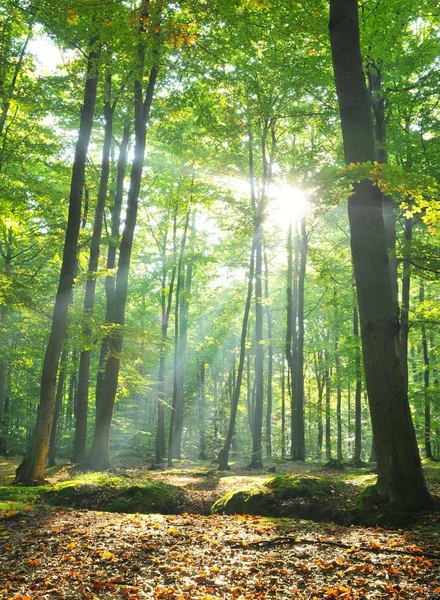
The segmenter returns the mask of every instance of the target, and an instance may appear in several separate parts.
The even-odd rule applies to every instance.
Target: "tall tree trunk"
[[[262,266],[262,239],[263,233],[259,221],[256,226],[255,241],[255,341],[256,345],[255,354],[255,400],[252,423],[252,454],[249,469],[263,469],[262,456],[262,431],[263,415],[264,393],[264,345],[263,322],[263,284],[262,279],[263,275]]]
[[[382,84],[382,69],[380,61],[370,60],[367,66],[370,96],[374,117],[374,129],[376,144],[376,159],[381,164],[388,163],[386,120],[386,100]],[[397,276],[398,262],[396,254],[396,249],[395,204],[392,196],[382,193],[382,208],[389,264],[391,293],[398,312],[398,280]]]
[[[172,459],[180,457],[180,449],[181,429],[183,426],[183,394],[185,359],[186,337],[186,329],[185,314],[181,314],[185,306],[185,270],[184,259],[191,209],[188,208],[185,220],[184,230],[182,238],[176,276],[175,308],[174,319],[174,357],[173,380],[173,394],[169,430],[168,465],[172,467]],[[194,172],[193,174],[192,186],[194,179]]]
[[[67,316],[77,259],[77,248],[81,217],[81,201],[85,178],[85,167],[94,114],[98,77],[98,67],[100,51],[95,48],[98,40],[92,40],[90,44],[91,50],[88,56],[86,78],[78,139],[76,144],[71,181],[68,218],[60,277],[55,303],[50,335],[46,350],[41,378],[40,401],[30,452],[18,467],[16,475],[16,482],[29,484],[40,483],[44,480],[44,476],[50,439],[50,434],[55,408],[56,382],[59,362],[67,326]]]
[[[269,459],[272,455],[272,394],[273,372],[273,342],[272,338],[273,334],[273,329],[272,312],[270,302],[268,264],[267,253],[265,249],[264,255],[265,271],[265,278],[264,289],[267,329],[268,361],[267,384],[267,396],[266,419],[266,454]]]
[[[424,443],[425,457],[429,459],[433,458],[431,443],[431,409],[430,392],[429,388],[430,384],[430,364],[427,333],[424,323],[421,327],[422,348],[423,356],[423,366],[424,404]],[[420,281],[419,299],[421,304],[423,304],[425,297],[425,288],[423,280]]]
[[[109,352],[106,358],[102,396],[96,407],[96,417],[94,435],[91,449],[87,457],[81,464],[83,469],[89,469],[98,471],[108,469],[110,465],[109,447],[110,443],[110,432],[117,389],[121,355],[123,343],[123,331],[127,296],[130,261],[137,216],[139,196],[145,155],[146,133],[158,71],[158,57],[154,56],[155,63],[151,68],[144,99],[143,92],[142,75],[144,71],[145,51],[144,27],[142,24],[140,32],[141,40],[138,47],[139,66],[138,75],[134,82],[135,130],[135,142],[129,189],[127,197],[127,206],[124,230],[121,241],[114,294],[114,312],[112,321],[115,327],[109,342]],[[147,16],[147,2],[143,4],[143,14]]]
[[[325,383],[325,378],[321,369],[322,357],[322,351],[320,351],[317,357],[315,354],[315,375],[317,386],[318,397],[317,400],[317,424],[318,428],[317,443],[316,456],[317,460],[321,460],[322,456],[324,427],[323,429],[323,399]]]
[[[390,273],[380,192],[369,179],[355,184],[348,202],[352,252],[358,300],[365,372],[377,459],[378,470],[377,491],[382,498],[390,503],[415,507],[431,505],[432,501],[424,479],[398,351],[399,333],[398,315],[390,284]],[[374,161],[376,157],[371,109],[363,71],[360,44],[357,0],[330,0],[330,34],[334,72],[339,105],[346,163]]]
[[[54,418],[51,430],[47,466],[53,468],[56,464],[56,457],[59,419],[61,412],[64,393],[66,373],[67,369],[67,348],[65,343],[61,356],[60,365],[55,402]]]
[[[362,406],[361,402],[362,396],[362,382],[361,359],[361,350],[359,340],[359,318],[357,306],[353,307],[353,333],[356,341],[355,356],[355,424],[354,447],[354,452],[352,461],[355,466],[361,466],[362,462],[361,458],[362,442]]]
[[[108,329],[113,322],[115,309],[115,276],[112,274],[116,267],[117,250],[119,246],[121,216],[124,193],[124,184],[129,142],[131,137],[130,124],[126,124],[124,127],[122,138],[119,148],[119,153],[117,165],[116,186],[113,204],[110,208],[112,221],[108,250],[107,257],[106,268],[111,274],[107,275],[105,279],[106,305],[105,322]],[[105,363],[106,357],[109,351],[111,333],[107,333],[103,339],[101,345],[95,395],[96,399],[96,406],[97,408],[102,400],[104,379]]]
[[[412,232],[413,228],[413,218],[405,219],[404,235],[405,239],[404,250],[404,257],[402,263],[402,292],[400,316],[400,358],[403,372],[405,389],[408,390],[408,348],[409,326],[410,295],[411,275],[411,264],[410,260],[411,256]]]
[[[286,373],[284,360],[283,360],[281,369],[281,457],[284,459],[286,456]]]
[[[248,324],[252,298],[255,258],[255,254],[256,234],[254,234],[251,252],[248,280],[247,293],[243,317],[240,344],[239,361],[236,379],[232,397],[229,422],[228,429],[223,446],[219,453],[219,470],[231,470],[228,463],[231,444],[234,433],[244,369],[246,353],[246,343]]]
[[[2,352],[0,355],[0,454],[7,455],[6,407],[7,403],[7,398],[9,363],[5,350],[9,346],[6,336],[8,324],[8,305],[4,304],[0,306],[0,340],[2,348]],[[6,231],[5,249],[1,251],[2,257],[4,261],[4,273],[6,277],[10,277],[12,269],[11,264],[12,260],[13,232],[11,226]]]
[[[340,362],[339,349],[339,341],[338,334],[336,334],[335,345],[335,371],[336,383],[337,405],[336,411],[337,417],[337,461],[343,461],[342,444],[342,397],[341,374]]]
[[[159,368],[158,379],[157,423],[155,450],[157,462],[161,462],[166,455],[165,426],[166,379],[166,356],[169,320],[171,312],[175,281],[177,269],[175,264],[176,258],[177,212],[177,206],[176,208],[173,220],[173,248],[174,262],[171,275],[169,282],[166,264],[166,255],[167,235],[165,235],[162,256],[161,316],[161,338]]]
[[[75,429],[72,457],[72,462],[77,463],[83,460],[86,454],[89,384],[90,371],[92,322],[95,300],[96,278],[98,267],[104,212],[107,194],[110,171],[110,154],[112,141],[114,108],[111,104],[111,76],[109,73],[106,77],[106,98],[104,109],[105,125],[100,180],[94,219],[94,224],[91,242],[85,294],[84,299],[83,314],[85,322],[82,333],[86,347],[81,350],[79,364],[77,408],[76,412]]]
[[[307,255],[307,237],[305,216],[300,221],[300,233],[298,241],[299,245],[299,264],[297,288],[297,332],[293,337],[294,358],[293,387],[295,414],[292,420],[292,437],[291,456],[293,460],[300,461],[305,460],[304,386],[304,310],[305,288],[306,265]]]
[[[200,378],[199,403],[199,457],[198,455],[199,460],[207,460],[207,451],[206,428],[206,399],[205,390],[206,370],[206,366],[203,360],[202,363],[199,367]]]
[[[331,431],[331,388],[330,365],[330,359],[329,352],[325,349],[324,358],[325,364],[324,373],[325,395],[325,450],[326,460],[328,461],[332,460]]]

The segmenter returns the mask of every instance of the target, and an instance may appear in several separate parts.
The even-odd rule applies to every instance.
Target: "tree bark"
[[[361,358],[361,351],[359,339],[359,316],[357,306],[353,307],[353,333],[356,341],[355,356],[355,424],[354,447],[354,452],[352,461],[355,466],[361,466],[362,436],[362,406],[361,402],[362,396],[362,381]]]
[[[185,220],[184,230],[182,238],[176,276],[175,308],[174,317],[174,356],[173,379],[173,393],[169,429],[168,460],[168,465],[172,466],[173,458],[180,458],[180,451],[181,429],[183,426],[183,394],[186,340],[185,292],[185,270],[184,259],[191,209],[188,208]]]
[[[234,434],[238,406],[243,376],[246,353],[246,343],[248,323],[253,291],[253,285],[255,257],[255,235],[254,233],[251,252],[247,292],[241,332],[239,360],[236,379],[232,397],[229,422],[228,429],[223,446],[219,453],[219,463],[218,470],[230,470],[228,462],[232,439]]]
[[[158,57],[154,55],[154,63],[150,70],[147,87],[144,98],[142,78],[145,60],[145,40],[143,36],[145,32],[142,25],[139,33],[141,37],[138,48],[138,75],[134,82],[135,132],[135,141],[134,152],[127,198],[127,205],[124,230],[121,241],[114,294],[114,311],[112,322],[114,326],[114,330],[109,342],[109,350],[105,363],[104,380],[102,390],[102,397],[96,407],[96,417],[94,435],[91,449],[87,457],[81,464],[81,468],[99,471],[108,469],[110,465],[110,456],[109,452],[111,423],[117,390],[120,364],[123,341],[123,330],[125,319],[130,261],[136,223],[139,197],[145,153],[146,141],[146,134],[155,86],[158,74]],[[143,13],[147,14],[147,2],[144,2]]]
[[[427,489],[422,469],[399,356],[399,327],[397,310],[390,284],[390,273],[384,224],[382,213],[382,199],[379,191],[369,179],[355,184],[348,205],[352,253],[359,309],[364,365],[377,458],[378,472],[377,489],[380,496],[391,503],[411,507],[431,506],[432,499]],[[376,157],[371,109],[363,71],[360,43],[357,0],[330,0],[330,34],[333,63],[340,113],[346,163],[374,161]]]
[[[77,248],[81,217],[81,201],[84,184],[86,160],[94,114],[98,77],[98,67],[100,51],[94,48],[97,44],[97,40],[92,40],[88,57],[84,97],[81,115],[78,139],[76,145],[72,173],[69,202],[69,211],[60,277],[55,303],[51,329],[44,360],[40,388],[40,400],[30,453],[22,462],[17,470],[16,481],[30,485],[41,483],[44,479],[51,430],[55,407],[56,381],[59,362],[67,326],[67,316],[77,259]]]
[[[65,344],[61,355],[60,364],[55,402],[54,418],[51,430],[47,467],[54,467],[56,464],[57,443],[59,418],[61,413],[64,391],[66,374],[67,364],[66,366],[67,356],[67,349]]]
[[[100,181],[99,185],[90,250],[85,294],[84,298],[83,313],[85,322],[82,333],[86,347],[81,350],[79,363],[77,404],[72,459],[73,464],[83,460],[86,454],[89,384],[91,355],[90,340],[92,333],[92,320],[95,302],[96,274],[98,267],[103,221],[110,171],[110,154],[112,141],[114,108],[111,104],[111,76],[109,73],[106,77],[106,99],[104,107],[105,122]]]
[[[269,459],[272,455],[272,393],[273,373],[273,342],[272,338],[273,334],[273,327],[272,312],[270,302],[268,264],[267,253],[265,249],[264,255],[265,271],[265,277],[264,290],[267,328],[268,348],[268,361],[267,384],[267,396],[266,419],[266,455]]]
[[[423,358],[423,375],[424,397],[424,443],[425,457],[432,460],[433,456],[431,442],[431,417],[430,384],[430,363],[427,334],[424,323],[421,327],[422,348]],[[425,301],[425,288],[423,280],[420,281],[419,299],[421,304]]]
[[[405,220],[404,232],[405,242],[403,251],[404,255],[402,263],[402,291],[400,315],[400,358],[403,372],[405,389],[408,390],[408,348],[409,326],[410,295],[411,279],[411,261],[410,263],[412,239],[413,219],[411,218]]]

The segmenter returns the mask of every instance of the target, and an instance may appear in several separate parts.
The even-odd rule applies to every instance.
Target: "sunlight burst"
[[[291,223],[297,219],[301,219],[307,212],[309,205],[306,192],[298,186],[283,182],[276,184],[272,184],[269,189],[270,202],[269,204],[268,219],[281,229],[287,229]]]

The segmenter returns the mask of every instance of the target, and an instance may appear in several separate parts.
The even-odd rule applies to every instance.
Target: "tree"
[[[412,507],[428,506],[433,502],[427,490],[422,469],[398,351],[399,328],[397,311],[391,290],[385,231],[382,213],[382,199],[380,193],[371,180],[365,179],[354,184],[348,207],[351,235],[351,245],[359,310],[364,364],[378,467],[377,491],[382,498],[390,503]],[[374,161],[376,156],[372,116],[363,70],[360,44],[357,0],[330,0],[330,18],[329,25],[333,64],[344,145],[346,163]]]
[[[41,482],[44,478],[52,424],[55,409],[56,381],[59,362],[67,326],[67,313],[74,280],[77,257],[77,247],[81,216],[81,206],[85,175],[85,168],[89,141],[93,122],[99,70],[100,46],[97,38],[92,38],[87,61],[86,77],[78,138],[73,165],[69,202],[69,215],[67,224],[62,264],[55,304],[50,335],[46,350],[41,380],[40,402],[30,452],[17,469],[16,479],[18,483],[32,484]]]

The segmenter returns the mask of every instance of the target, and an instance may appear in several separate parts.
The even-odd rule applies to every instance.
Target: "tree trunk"
[[[325,367],[324,372],[325,394],[325,450],[326,460],[328,461],[332,460],[331,433],[331,388],[330,365],[330,360],[329,353],[326,349],[324,355]]]
[[[55,303],[51,329],[44,360],[41,379],[40,400],[30,453],[22,462],[17,470],[16,481],[30,485],[43,482],[50,439],[50,434],[55,408],[56,380],[59,362],[67,326],[67,316],[77,259],[77,247],[81,218],[81,201],[84,184],[86,160],[93,120],[96,97],[98,74],[99,50],[91,49],[88,58],[84,97],[80,121],[79,133],[75,151],[71,182],[69,202],[69,211],[60,277]],[[89,46],[93,47],[98,43],[94,39]]]
[[[285,364],[283,359],[281,370],[281,457],[284,459],[286,456],[286,377]]]
[[[254,233],[251,253],[248,280],[247,294],[242,324],[240,344],[239,362],[237,370],[237,374],[232,397],[229,422],[227,434],[222,448],[219,453],[219,465],[218,469],[222,471],[230,469],[228,462],[230,449],[235,427],[238,406],[243,376],[246,353],[246,343],[248,323],[253,291],[253,283],[254,273],[256,236]]]
[[[386,109],[385,96],[382,85],[382,68],[379,62],[373,60],[368,62],[368,75],[370,98],[374,116],[374,129],[376,144],[376,159],[380,164],[384,164],[388,163],[387,141],[385,107]],[[382,193],[382,208],[389,265],[391,291],[396,308],[398,312],[398,280],[397,276],[398,262],[396,254],[396,240],[395,213],[394,209],[395,205],[393,198],[389,195]]]
[[[355,393],[355,425],[354,448],[354,452],[352,461],[355,466],[361,466],[362,434],[362,406],[361,402],[362,396],[362,382],[361,359],[361,350],[359,340],[359,317],[356,305],[353,310],[353,333],[356,341],[355,356],[355,376],[356,380]]]
[[[412,239],[413,219],[411,218],[405,220],[404,234],[405,238],[404,251],[403,249],[404,257],[402,263],[402,292],[400,316],[400,358],[403,372],[405,389],[408,390],[408,348],[409,326],[410,295],[411,275],[411,263],[410,263]]]
[[[155,445],[156,461],[161,462],[166,455],[165,426],[166,381],[166,354],[168,335],[169,320],[171,312],[176,272],[177,271],[175,262],[176,258],[177,211],[176,207],[173,220],[173,248],[174,262],[170,279],[168,284],[166,261],[167,234],[165,236],[162,254],[161,318],[161,336],[160,355],[158,379],[157,422],[156,441]]]
[[[107,258],[106,267],[107,271],[113,271],[116,266],[116,260],[117,250],[119,246],[120,230],[122,206],[124,194],[124,184],[129,142],[131,137],[130,124],[125,124],[120,146],[117,166],[116,187],[113,205],[110,209],[112,218],[112,223]],[[106,357],[109,351],[109,346],[111,335],[107,333],[103,339],[101,345],[95,395],[96,399],[96,406],[97,408],[102,400],[104,379],[105,363]],[[105,277],[106,306],[105,321],[107,327],[110,326],[114,318],[115,304],[115,276],[112,274]]]
[[[94,224],[91,242],[83,311],[84,324],[82,333],[86,347],[81,350],[79,364],[77,405],[75,425],[75,431],[72,456],[72,462],[77,463],[83,460],[86,454],[89,386],[91,351],[92,320],[95,302],[96,274],[98,267],[104,212],[107,195],[110,167],[110,154],[112,141],[114,108],[111,104],[111,76],[109,73],[106,78],[106,101],[104,107],[105,126],[100,180],[94,219]]]
[[[307,238],[305,216],[300,221],[299,252],[299,264],[297,290],[297,302],[292,304],[297,307],[297,314],[292,321],[297,322],[297,332],[293,337],[294,359],[293,390],[295,413],[294,418],[292,418],[292,437],[291,456],[293,460],[300,461],[305,461],[304,387],[304,306],[305,284],[307,252]]]
[[[206,366],[203,360],[201,366],[199,366],[200,380],[199,403],[199,457],[198,455],[199,460],[207,460],[207,456],[206,425],[206,403],[205,388],[206,370]]]
[[[337,403],[336,407],[337,423],[337,461],[343,461],[342,444],[342,416],[341,412],[342,408],[342,399],[341,376],[340,362],[339,351],[339,340],[338,335],[336,332],[335,347],[335,367],[336,387]]]
[[[268,349],[268,361],[267,384],[267,396],[266,419],[266,454],[269,459],[272,455],[272,393],[273,371],[273,339],[272,341],[273,331],[272,312],[270,302],[268,265],[267,254],[266,249],[264,253],[265,273],[265,282],[264,286],[265,292],[265,303],[267,327]]]
[[[421,330],[423,361],[424,366],[423,371],[424,399],[424,444],[425,456],[428,460],[433,458],[431,443],[431,411],[430,392],[429,388],[430,384],[430,364],[427,334],[425,325],[421,325]],[[422,279],[420,283],[419,299],[421,304],[423,304],[425,297],[425,287]]]
[[[51,430],[47,467],[54,467],[56,464],[56,457],[59,419],[61,413],[67,366],[66,364],[67,360],[67,349],[65,344],[61,355],[60,364],[55,402],[54,418]]]
[[[173,380],[173,394],[169,430],[168,465],[172,467],[172,459],[180,457],[180,449],[181,429],[183,426],[183,395],[186,337],[186,331],[185,314],[181,314],[185,306],[185,276],[184,257],[188,231],[191,210],[189,207],[186,216],[179,257],[177,268],[176,279],[174,325],[175,329],[174,336],[174,357]],[[193,176],[192,184],[193,186],[194,173]]]
[[[110,432],[114,405],[117,389],[121,355],[123,343],[123,330],[127,297],[130,261],[137,216],[139,196],[145,155],[146,133],[158,71],[157,55],[154,57],[156,62],[151,68],[144,99],[141,75],[144,71],[145,51],[145,42],[142,37],[138,47],[139,63],[139,77],[134,80],[135,130],[135,142],[134,153],[127,199],[127,206],[124,229],[121,241],[114,294],[114,312],[112,321],[115,327],[109,342],[109,352],[106,358],[102,396],[96,407],[96,417],[94,434],[92,446],[88,455],[81,465],[82,469],[89,469],[97,471],[109,469],[110,465],[109,447],[110,443]],[[145,33],[141,25],[140,36]]]
[[[382,199],[379,191],[369,179],[355,184],[348,202],[352,255],[358,300],[365,372],[377,458],[378,472],[377,490],[380,496],[390,503],[414,507],[429,506],[433,502],[424,479],[398,351],[399,333],[398,315],[390,284],[390,273],[384,224],[382,213]],[[363,71],[360,44],[357,0],[330,0],[330,34],[334,72],[339,105],[346,163],[374,161],[376,157],[371,109]]]

